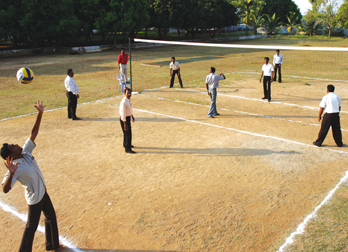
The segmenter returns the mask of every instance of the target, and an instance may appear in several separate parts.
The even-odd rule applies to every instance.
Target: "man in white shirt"
[[[177,74],[181,88],[183,88],[183,85],[180,72],[180,66],[178,62],[176,60],[175,62],[175,57],[172,57],[171,59],[172,61],[169,66],[170,68],[170,73],[171,79],[170,84],[170,88],[172,88],[174,84],[175,74]]]
[[[263,81],[264,97],[261,99],[268,99],[268,102],[272,101],[271,100],[271,84],[273,80],[273,67],[270,63],[269,65],[269,58],[265,56],[264,61],[265,59],[265,63],[262,67],[262,72],[260,80],[260,84],[263,76]]]
[[[45,219],[45,226],[46,248],[47,251],[56,250],[56,251],[64,249],[63,246],[59,245],[59,237],[56,216],[54,208],[49,196],[47,193],[44,179],[40,169],[37,164],[35,159],[31,153],[36,146],[34,142],[38,134],[41,121],[44,109],[43,103],[38,101],[34,106],[38,111],[37,119],[31,132],[30,138],[28,138],[22,148],[17,145],[4,143],[1,149],[1,157],[6,160],[5,165],[8,170],[2,182],[2,188],[4,193],[8,193],[18,180],[25,189],[25,196],[28,206],[28,218],[19,251],[32,252],[33,239],[39,223],[41,211],[44,213]]]
[[[221,115],[217,112],[216,104],[217,90],[218,85],[219,87],[219,80],[223,80],[226,79],[226,78],[223,73],[221,73],[218,75],[215,74],[215,68],[213,67],[212,66],[209,70],[210,74],[206,77],[206,88],[211,99],[211,106],[209,111],[207,115],[208,117],[213,118],[217,115]]]
[[[322,122],[321,128],[318,135],[318,138],[313,144],[320,147],[325,139],[331,125],[333,135],[335,142],[338,147],[342,147],[343,146],[341,129],[340,124],[340,120],[339,113],[341,110],[341,100],[339,96],[334,93],[335,87],[332,85],[327,85],[327,95],[324,96],[319,106],[320,106],[318,121],[320,122],[323,112],[325,113]]]
[[[280,83],[282,82],[281,73],[281,66],[283,63],[283,57],[280,53],[280,50],[276,50],[276,53],[273,58],[274,72],[274,81],[276,81],[277,77],[277,68],[278,70],[279,75],[278,79],[279,84]]]
[[[67,73],[67,77],[65,79],[64,84],[65,82],[66,93],[68,100],[68,118],[72,119],[73,120],[79,120],[82,118],[77,117],[76,114],[77,100],[79,97],[79,93],[78,95],[79,89],[79,88],[75,81],[73,79],[74,73],[72,69],[68,69]]]
[[[125,152],[128,153],[134,154],[135,152],[130,148],[134,147],[132,144],[131,118],[133,123],[135,120],[132,110],[132,104],[130,100],[132,94],[132,90],[126,87],[125,86],[124,92],[125,96],[121,101],[119,109],[120,117],[120,122],[124,137],[123,145],[125,149]]]

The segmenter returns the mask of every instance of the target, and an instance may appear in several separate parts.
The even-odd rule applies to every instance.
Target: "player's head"
[[[277,55],[279,55],[280,51],[278,48],[276,51]]]
[[[71,77],[75,76],[74,75],[74,73],[72,69],[68,69],[67,71],[67,75],[69,75]]]
[[[132,89],[131,89],[127,87],[124,88],[124,93],[127,98],[130,99],[130,98],[132,94]]]
[[[0,153],[1,151],[1,157],[6,160],[7,157],[13,157],[15,159],[20,157],[22,152],[22,148],[21,147],[17,145],[4,143],[2,147]]]
[[[175,57],[171,57],[172,62],[175,63]]]
[[[269,57],[265,57],[264,59],[266,63],[267,65],[269,61]]]
[[[124,54],[124,48],[121,48],[121,54]]]
[[[335,88],[334,86],[330,84],[330,85],[327,86],[327,91],[330,92],[334,92]]]
[[[215,68],[214,67],[210,67],[210,73],[215,73]]]

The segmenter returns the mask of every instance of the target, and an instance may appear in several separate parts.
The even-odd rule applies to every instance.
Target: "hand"
[[[134,116],[132,116],[132,122],[136,121],[135,120]]]
[[[127,131],[128,131],[128,127],[125,121],[124,124],[124,130]]]
[[[18,163],[14,164],[13,163],[13,158],[12,156],[10,160],[10,157],[7,157],[6,159],[6,163],[5,161],[4,163],[7,168],[11,173],[15,173],[18,167]]]
[[[271,84],[273,81],[273,77],[270,81]]]
[[[259,82],[261,83],[262,79],[261,77]]]
[[[318,122],[322,121],[321,120],[321,116],[318,117]]]
[[[208,96],[210,96],[209,91],[207,91]]]
[[[77,99],[79,99],[79,94],[76,95]]]
[[[38,102],[35,102],[34,107],[36,107],[39,112],[44,112],[44,108],[47,106],[43,106],[43,102],[41,100],[41,104],[40,101],[36,101]]]

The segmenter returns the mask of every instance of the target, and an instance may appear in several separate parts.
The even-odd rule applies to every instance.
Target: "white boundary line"
[[[229,109],[219,107],[220,110],[227,111],[244,114],[253,116],[257,117],[261,117],[275,119],[283,121],[292,122],[314,126],[320,127],[321,125],[319,124],[309,123],[302,121],[285,119],[280,117],[274,116],[269,116],[260,114],[245,112],[246,111],[241,111]],[[209,108],[211,106],[196,103],[183,101],[179,100],[173,100],[161,97],[144,94],[140,94],[140,95],[154,98],[162,100],[170,101],[175,102],[188,104],[192,105],[201,106]],[[344,129],[341,128],[341,131],[348,131],[348,130]]]
[[[310,51],[334,51],[347,52],[348,48],[344,47],[311,47],[289,46],[276,46],[254,45],[233,44],[211,43],[206,43],[188,42],[168,41],[162,40],[158,40],[142,39],[134,38],[135,43],[136,42],[154,43],[163,44],[173,45],[192,46],[214,47],[227,48],[238,48],[257,49],[261,49],[274,50],[278,49],[283,50],[287,50]]]
[[[27,222],[27,215],[17,212],[14,208],[0,201],[0,207],[6,212],[8,212],[12,214],[22,220],[22,221]],[[76,252],[83,252],[83,250],[78,249],[75,244],[70,241],[66,238],[62,236],[59,236],[59,239],[62,244],[66,246],[70,249]],[[45,233],[45,227],[41,225],[39,225],[37,230],[42,233]]]
[[[287,238],[286,239],[285,243],[278,249],[278,252],[283,252],[286,250],[287,246],[291,245],[294,241],[296,235],[302,234],[306,231],[304,229],[309,221],[317,216],[317,213],[321,207],[329,202],[329,201],[337,190],[341,185],[343,183],[347,181],[348,179],[348,171],[346,171],[345,175],[335,187],[336,188],[332,189],[322,202],[316,207],[312,213],[307,216],[304,220],[291,235]]]

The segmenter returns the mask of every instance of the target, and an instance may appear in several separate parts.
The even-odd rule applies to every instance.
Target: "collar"
[[[22,164],[23,162],[23,158],[19,158],[14,160],[13,161],[14,164],[15,162],[19,164]]]

